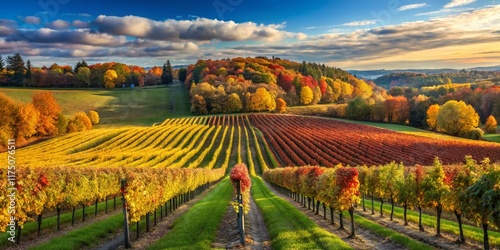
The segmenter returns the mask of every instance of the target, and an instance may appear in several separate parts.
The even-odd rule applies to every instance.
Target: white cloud
[[[375,20],[363,20],[359,21],[354,21],[342,24],[344,26],[362,26],[374,24],[378,21]]]
[[[216,19],[198,18],[195,20],[175,20],[171,19],[164,21],[155,21],[147,18],[135,16],[128,16],[122,17],[101,15],[91,23],[98,32],[114,35],[120,35],[131,36],[139,38],[168,41],[180,41],[184,40],[197,41],[208,41],[212,40],[227,41],[257,40],[272,41],[276,41],[290,37],[303,38],[304,34],[282,31],[286,23],[265,25],[252,22],[238,23],[231,21],[220,21]]]
[[[470,4],[474,2],[476,2],[476,0],[452,0],[452,1],[445,5],[444,8],[452,8],[456,7]]]
[[[47,27],[52,29],[59,30],[64,30],[69,28],[70,27],[70,23],[66,21],[59,19],[57,20],[56,20],[47,24]]]
[[[397,9],[400,11],[404,11],[414,9],[421,8],[429,6],[427,3],[417,3],[419,4],[414,4],[404,5]]]

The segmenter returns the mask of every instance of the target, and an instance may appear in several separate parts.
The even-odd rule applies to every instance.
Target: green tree
[[[434,161],[434,167],[428,173],[425,177],[422,184],[425,191],[424,196],[425,201],[431,205],[431,206],[436,208],[436,216],[437,220],[436,227],[436,237],[441,237],[441,217],[443,209],[444,201],[449,191],[449,186],[445,182],[445,174],[444,170],[440,161],[436,158]]]
[[[161,76],[162,85],[163,84],[171,84],[173,81],[173,69],[171,65],[169,60],[167,60],[167,61],[163,66],[163,70]]]
[[[388,198],[391,202],[391,209],[390,220],[393,221],[394,207],[396,201],[397,203],[398,195],[398,186],[400,182],[404,180],[404,167],[402,164],[398,164],[394,162],[383,166],[382,166],[380,170],[380,180],[381,184],[384,189],[384,198]]]
[[[307,105],[311,104],[314,98],[314,94],[310,87],[309,86],[303,86],[300,92],[301,100],[301,102],[302,104]]]
[[[8,56],[7,60],[8,66],[7,65],[7,70],[13,71],[13,73],[9,78],[9,83],[10,85],[14,85],[21,86],[23,83],[24,78],[26,69],[25,68],[25,64],[22,57],[19,53],[17,53],[12,56]]]
[[[28,81],[31,80],[32,74],[31,69],[32,71],[32,66],[30,60],[28,60],[26,64],[26,70],[25,77]]]
[[[80,62],[81,61],[77,62],[76,66],[75,64],[74,72],[77,73],[78,73],[79,68],[84,67],[88,68],[88,65],[86,61],[84,60],[83,60]]]
[[[77,85],[80,87],[89,87],[90,85],[90,80],[91,72],[89,68],[87,67],[78,67],[78,70],[76,76],[77,81]]]
[[[443,105],[439,110],[439,113],[437,119],[437,129],[452,135],[464,135],[471,130],[478,127],[479,123],[479,116],[471,105],[468,105],[461,101],[450,100]]]
[[[5,64],[4,60],[0,54],[0,74],[5,68]]]
[[[347,118],[357,120],[366,120],[370,117],[371,111],[370,106],[366,101],[365,99],[361,98],[358,97],[349,102],[346,109],[346,114]]]
[[[462,208],[469,218],[473,221],[481,225],[483,229],[484,249],[489,249],[488,229],[490,222],[494,222],[496,226],[500,226],[500,189],[499,185],[500,181],[500,170],[494,170],[482,175],[480,179],[476,181],[473,185],[466,189],[462,199]]]
[[[179,81],[182,83],[184,83],[186,79],[187,75],[187,69],[185,68],[180,68],[179,71]]]
[[[404,226],[408,225],[407,216],[407,208],[413,209],[415,197],[414,193],[416,188],[415,178],[415,174],[411,170],[409,167],[404,170],[404,177],[397,180],[397,198],[399,203],[403,205],[404,213]]]

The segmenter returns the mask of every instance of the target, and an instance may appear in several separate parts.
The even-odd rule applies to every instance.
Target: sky
[[[102,1],[60,0],[0,0],[0,54],[4,58],[18,52],[35,66],[49,66],[53,63],[73,66],[82,59],[90,63],[114,61],[148,67],[162,64],[168,59],[174,65],[192,64],[201,59],[215,59],[254,56],[278,57],[295,61],[311,61],[345,69],[464,68],[500,65],[500,0],[319,0],[315,1],[293,0],[238,0]]]

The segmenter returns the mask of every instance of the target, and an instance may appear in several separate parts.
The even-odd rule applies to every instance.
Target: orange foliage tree
[[[38,110],[39,114],[37,129],[38,134],[44,136],[56,135],[58,133],[57,124],[58,115],[62,109],[50,91],[40,91],[33,94],[32,99],[33,106]]]

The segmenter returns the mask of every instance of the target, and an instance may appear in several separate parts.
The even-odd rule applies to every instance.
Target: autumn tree
[[[497,132],[497,122],[494,116],[490,115],[487,119],[485,124],[484,131],[487,133],[491,133],[493,134]]]
[[[14,139],[16,134],[16,124],[18,108],[18,104],[11,98],[4,94],[5,93],[0,92],[0,104],[1,102],[0,109],[0,145],[7,145],[9,139]]]
[[[201,115],[206,114],[208,113],[207,108],[207,106],[205,98],[203,96],[196,94],[192,97],[191,102],[191,113],[195,114],[199,114]]]
[[[437,129],[443,131],[452,135],[461,135],[463,136],[473,129],[478,127],[479,123],[479,116],[471,105],[467,105],[462,101],[458,101],[452,100],[447,102],[439,109],[439,113],[437,119]]]
[[[397,96],[395,97],[390,97],[385,101],[385,105],[388,121],[390,123],[404,123],[408,120],[409,116],[410,109],[409,104],[407,98],[403,96]]]
[[[56,135],[58,131],[57,126],[56,128],[58,116],[62,109],[57,102],[53,95],[51,91],[40,91],[34,93],[32,97],[32,101],[33,105],[39,112],[39,118],[37,127],[37,131],[39,135],[45,136]]]
[[[276,103],[275,101],[270,94],[266,89],[261,87],[257,89],[255,93],[251,95],[250,99],[250,103],[249,107],[251,111],[271,111],[275,109],[276,107]]]
[[[239,95],[235,93],[233,93],[228,96],[227,108],[228,112],[232,113],[241,111],[242,109],[242,103]]]
[[[373,94],[373,90],[371,86],[367,84],[364,80],[357,80],[357,79],[353,81],[353,90],[352,95],[353,93],[354,97],[359,97],[364,99],[368,98]]]
[[[88,113],[88,116],[93,126],[94,125],[95,125],[99,123],[100,117],[99,119],[99,114],[95,111],[94,110],[90,110]]]
[[[104,84],[105,88],[115,88],[115,84],[118,77],[118,76],[115,70],[110,69],[106,71],[104,75]]]
[[[276,110],[278,113],[282,113],[286,112],[286,103],[282,98],[278,98],[276,101]]]
[[[169,60],[167,60],[167,61],[163,66],[163,68],[161,76],[161,80],[162,84],[169,84],[173,82],[173,69],[171,65]]]
[[[28,138],[36,134],[39,117],[39,111],[34,107],[35,106],[31,103],[23,105],[19,108],[19,109],[17,125],[16,124],[17,130],[17,136],[20,137],[24,138]]]
[[[81,111],[81,112],[76,113],[74,117],[82,123],[85,128],[84,130],[88,130],[92,129],[92,122],[90,118],[85,113]]]
[[[430,105],[427,111],[427,120],[426,120],[429,127],[429,129],[434,130],[437,128],[437,120],[440,108],[441,107],[437,104]]]
[[[301,100],[301,102],[302,104],[307,105],[311,104],[314,98],[314,94],[310,87],[309,86],[303,86],[300,92]]]
[[[313,105],[318,104],[320,101],[322,97],[322,92],[319,86],[316,86],[313,90],[313,99],[311,103]]]

